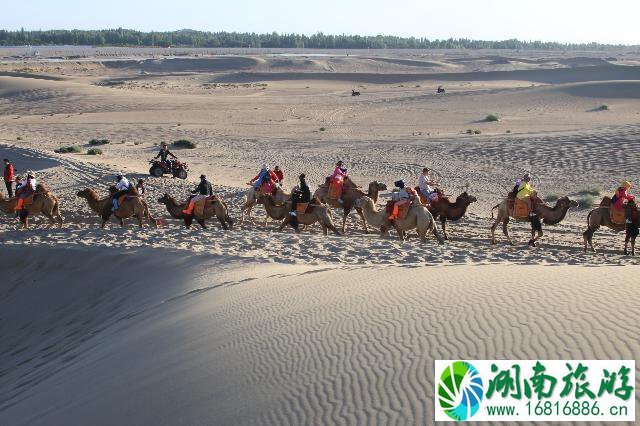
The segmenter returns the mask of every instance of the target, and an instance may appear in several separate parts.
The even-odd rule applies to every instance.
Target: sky
[[[99,29],[120,27],[145,31],[177,30],[186,28],[209,31],[269,32],[310,34],[318,32],[329,34],[392,35],[437,38],[465,38],[489,40],[517,39],[568,42],[593,42],[623,44],[640,44],[640,0],[357,0],[162,0],[108,0],[102,3],[83,0],[29,0],[15,1],[3,0],[8,3],[1,6],[0,29]]]

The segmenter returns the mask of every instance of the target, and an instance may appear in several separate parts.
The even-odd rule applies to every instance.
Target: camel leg
[[[593,245],[592,240],[594,235],[598,228],[598,226],[594,227],[588,227],[588,228],[583,234],[584,246],[584,250],[585,254],[587,250],[587,245],[588,245],[593,253],[595,253],[596,252]]]
[[[125,223],[123,218],[118,217],[119,222],[121,226],[121,227],[125,227]]]
[[[365,234],[367,234],[369,233],[367,224],[366,220],[362,211],[362,209],[358,208],[356,208],[356,211],[360,217],[361,218],[364,229]]]
[[[286,216],[283,220],[279,228],[278,227],[278,231],[282,231],[287,224],[289,224],[289,215],[286,215]]]
[[[200,225],[202,229],[206,229],[206,224],[204,219],[196,219],[197,223],[200,224]]]
[[[445,240],[447,239],[445,235],[444,239],[439,233],[435,224],[435,223],[436,222],[432,223],[431,231],[439,244],[441,245],[444,244]]]
[[[338,229],[332,224],[325,224],[327,225],[321,224],[321,226],[323,226],[324,235],[326,235],[328,234],[327,229],[330,229],[334,234],[339,236],[342,235]]]
[[[138,214],[140,215],[136,215],[136,216],[138,223],[139,228],[143,228],[142,215],[143,214]]]
[[[42,211],[42,214],[49,219],[50,223],[49,222],[48,228],[50,228],[54,226],[57,223],[52,214],[48,212]]]
[[[344,209],[343,212],[342,232],[343,233],[347,232],[346,231],[346,222],[350,211],[346,209]]]
[[[228,225],[228,229],[231,230],[233,229],[234,224],[234,220],[232,219],[227,215],[225,218],[226,221]]]
[[[491,236],[491,244],[496,244],[495,235],[495,229],[496,229],[499,222],[499,218],[497,218],[492,225],[491,228],[490,232]]]
[[[228,230],[228,228],[224,217],[217,217],[221,225],[224,230]]]
[[[509,234],[508,229],[509,217],[506,217],[503,221],[503,234],[506,236],[508,241],[510,245],[514,245],[514,244]]]
[[[444,215],[440,217],[443,234],[444,240],[449,240],[446,230],[446,216],[445,218]]]
[[[193,216],[189,215],[184,217],[184,221],[186,229],[190,229],[191,226],[193,221]]]

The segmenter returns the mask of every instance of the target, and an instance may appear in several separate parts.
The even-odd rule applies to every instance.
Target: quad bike
[[[149,172],[150,175],[156,177],[161,177],[166,174],[170,174],[174,177],[181,179],[186,179],[187,175],[188,165],[184,163],[177,160],[168,160],[164,162],[154,159],[149,162],[151,165]]]

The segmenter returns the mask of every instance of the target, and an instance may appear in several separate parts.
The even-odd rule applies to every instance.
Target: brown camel
[[[583,233],[584,245],[584,251],[587,252],[587,246],[591,247],[591,252],[595,252],[592,241],[593,236],[600,226],[604,226],[616,232],[626,231],[624,250],[624,254],[628,256],[628,245],[631,241],[631,255],[635,256],[635,242],[636,238],[640,232],[640,212],[635,202],[629,202],[625,208],[633,210],[631,214],[632,223],[627,226],[627,224],[616,224],[611,221],[610,216],[610,207],[611,201],[610,197],[605,197],[601,203],[600,206],[590,211],[587,217],[587,221],[588,229]]]
[[[331,218],[329,207],[321,203],[314,198],[311,202],[311,207],[307,213],[297,213],[297,220],[300,225],[311,225],[318,222],[322,228],[324,235],[327,235],[329,230],[333,231],[336,235],[342,235],[335,226]],[[271,195],[260,196],[260,201],[263,203],[269,217],[276,220],[283,220],[278,230],[282,231],[290,221],[291,201],[288,201],[278,206]]]
[[[535,204],[534,212],[537,214],[537,220],[532,222],[531,237],[528,244],[535,247],[535,243],[539,238],[543,236],[542,222],[547,225],[555,225],[561,222],[565,217],[569,209],[579,206],[577,202],[565,196],[558,199],[553,207],[547,205],[540,201]],[[510,213],[508,207],[508,200],[504,199],[501,203],[492,208],[492,219],[493,217],[493,210],[498,209],[498,214],[491,228],[491,243],[496,245],[495,234],[495,229],[501,221],[503,225],[503,234],[507,237],[509,244],[514,245],[508,231],[508,225],[510,218]],[[528,219],[514,219],[518,221],[528,221]]]
[[[355,205],[355,201],[361,197],[366,196],[377,203],[380,191],[387,191],[387,186],[383,183],[375,181],[371,182],[366,193],[349,178],[347,177],[343,183],[342,204],[337,200],[328,197],[328,193],[329,185],[328,180],[315,191],[313,197],[323,203],[327,204],[331,207],[336,208],[343,209],[342,233],[345,233],[346,221],[351,211],[354,207],[361,218],[365,233],[368,233],[367,222],[360,208]]]
[[[86,200],[91,210],[101,216],[102,220],[101,228],[104,228],[109,219],[112,214],[117,218],[121,226],[124,226],[124,219],[133,216],[137,218],[139,227],[143,227],[142,220],[144,217],[155,227],[157,227],[157,223],[150,213],[147,203],[140,197],[137,194],[126,197],[115,213],[112,212],[112,195],[115,189],[111,186],[110,190],[111,194],[101,199],[98,194],[94,189],[88,188],[78,191],[77,196]]]
[[[215,216],[219,221],[224,230],[232,229],[234,221],[229,217],[226,203],[219,197],[212,202],[207,202],[202,216],[196,214],[192,215],[185,215],[182,211],[186,208],[187,202],[179,203],[172,197],[166,193],[158,199],[158,202],[165,205],[171,216],[176,219],[183,219],[186,227],[188,230],[190,228],[194,219],[200,224],[203,229],[206,229],[206,225],[205,221]]]
[[[55,196],[45,189],[43,185],[37,184],[32,203],[28,205],[21,211],[19,216],[21,223],[21,229],[28,229],[29,225],[28,220],[29,216],[45,215],[50,221],[50,227],[58,223],[59,228],[63,225],[64,221],[59,209],[59,201]],[[6,199],[0,192],[0,210],[8,214],[15,214],[15,208],[17,204],[17,198]]]
[[[239,223],[241,226],[244,222],[246,216],[253,224],[253,220],[251,217],[251,213],[253,208],[256,204],[260,204],[259,200],[262,194],[255,190],[252,184],[246,194],[246,199],[244,204],[241,209],[241,217]],[[281,204],[290,199],[291,195],[285,192],[280,187],[276,187],[274,198],[276,204]],[[265,222],[265,227],[269,216],[267,215]]]
[[[417,232],[422,242],[426,242],[426,235],[428,231],[432,232],[439,244],[443,244],[444,241],[437,229],[434,218],[425,206],[418,203],[413,203],[406,215],[403,219],[398,218],[394,220],[394,225],[401,239],[404,239],[405,232],[417,228]],[[372,226],[379,229],[386,221],[388,214],[385,209],[377,210],[374,201],[369,197],[363,196],[355,201],[355,206],[361,210],[367,222]]]
[[[465,191],[457,197],[454,203],[451,203],[448,198],[444,197],[439,199],[438,201],[427,206],[428,209],[435,219],[439,218],[442,226],[443,235],[445,240],[448,240],[448,236],[446,230],[446,220],[456,221],[462,218],[465,214],[467,209],[470,204],[477,201],[476,197],[470,195]]]

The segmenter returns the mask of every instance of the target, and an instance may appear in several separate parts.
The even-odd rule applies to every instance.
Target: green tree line
[[[80,45],[103,46],[189,47],[204,48],[308,48],[331,49],[511,49],[556,50],[603,49],[623,46],[593,43],[581,44],[570,44],[554,42],[526,41],[514,39],[499,41],[473,40],[464,38],[434,39],[382,35],[372,36],[348,35],[334,35],[319,33],[313,35],[268,33],[209,32],[190,30],[155,32],[146,32],[120,28],[99,30],[38,30],[28,31],[23,29],[15,31],[0,30],[0,45],[5,46],[38,45]]]

